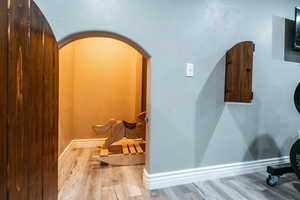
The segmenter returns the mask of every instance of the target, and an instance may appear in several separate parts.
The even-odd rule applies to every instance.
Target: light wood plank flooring
[[[281,178],[280,183],[277,187],[273,188],[268,187],[265,183],[266,174],[262,173],[258,173],[209,181],[168,188],[159,190],[148,191],[143,187],[142,178],[143,166],[117,167],[99,167],[98,163],[92,160],[92,156],[100,151],[96,149],[77,149],[78,153],[78,157],[72,166],[72,171],[59,192],[59,200],[300,200],[300,182],[292,175],[286,176]]]

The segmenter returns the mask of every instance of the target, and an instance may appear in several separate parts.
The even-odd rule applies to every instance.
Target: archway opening
[[[116,34],[105,32],[85,32],[70,36],[59,42],[59,139],[59,160],[58,164],[59,190],[59,198],[63,199],[65,195],[70,195],[70,191],[78,191],[73,187],[82,187],[79,176],[89,171],[93,171],[94,176],[100,175],[99,179],[103,178],[100,171],[110,170],[118,172],[121,166],[130,166],[130,170],[138,170],[141,177],[146,163],[147,151],[145,147],[147,139],[147,122],[149,98],[149,54],[138,45],[125,37]],[[75,181],[79,182],[77,186],[71,185]],[[112,137],[112,142],[106,142]]]

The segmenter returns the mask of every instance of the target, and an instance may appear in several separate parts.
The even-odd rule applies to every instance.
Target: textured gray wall
[[[35,0],[50,22],[58,40],[72,33],[89,30],[102,30],[115,32],[131,38],[145,48],[152,55],[151,64],[152,122],[150,148],[150,161],[149,172],[153,173],[220,164],[253,160],[287,155],[290,145],[295,138],[300,127],[300,117],[295,110],[292,99],[294,90],[300,78],[300,64],[284,61],[284,18],[294,19],[294,6],[300,5],[299,1],[291,0],[176,0]],[[244,40],[253,40],[256,44],[256,48],[254,64],[254,85],[255,99],[252,105],[224,105],[223,100],[224,74],[224,53],[235,44]],[[186,62],[194,62],[196,70],[194,79],[184,77],[184,66]]]

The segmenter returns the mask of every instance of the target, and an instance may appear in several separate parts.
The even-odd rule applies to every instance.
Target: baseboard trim
[[[102,146],[105,142],[106,138],[99,138],[95,139],[80,139],[72,140],[72,148],[90,148]]]
[[[58,159],[58,190],[60,190],[62,186],[65,181],[67,176],[70,172],[70,159],[72,162],[72,153],[73,145],[72,141],[71,141],[60,155]]]
[[[272,166],[277,165],[284,164],[289,162],[289,157],[288,156],[284,157],[268,159],[253,161],[237,163],[221,165],[190,169],[170,172],[150,174],[144,168],[144,173],[143,178],[145,187],[151,190],[186,184],[207,180],[227,177],[240,175],[245,174],[252,173],[265,170],[267,166]]]
[[[63,161],[67,158],[69,153],[72,149],[73,148],[72,145],[72,141],[71,141],[64,150],[59,156],[58,161]]]

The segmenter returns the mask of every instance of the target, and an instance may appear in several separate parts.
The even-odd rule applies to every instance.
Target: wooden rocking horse
[[[145,163],[145,148],[146,126],[146,112],[141,112],[137,117],[137,123],[131,123],[124,121],[112,119],[104,125],[97,125],[93,126],[93,129],[98,136],[107,132],[108,132],[108,136],[105,142],[100,151],[100,155],[93,157],[100,161],[107,164],[123,166],[143,164]]]

